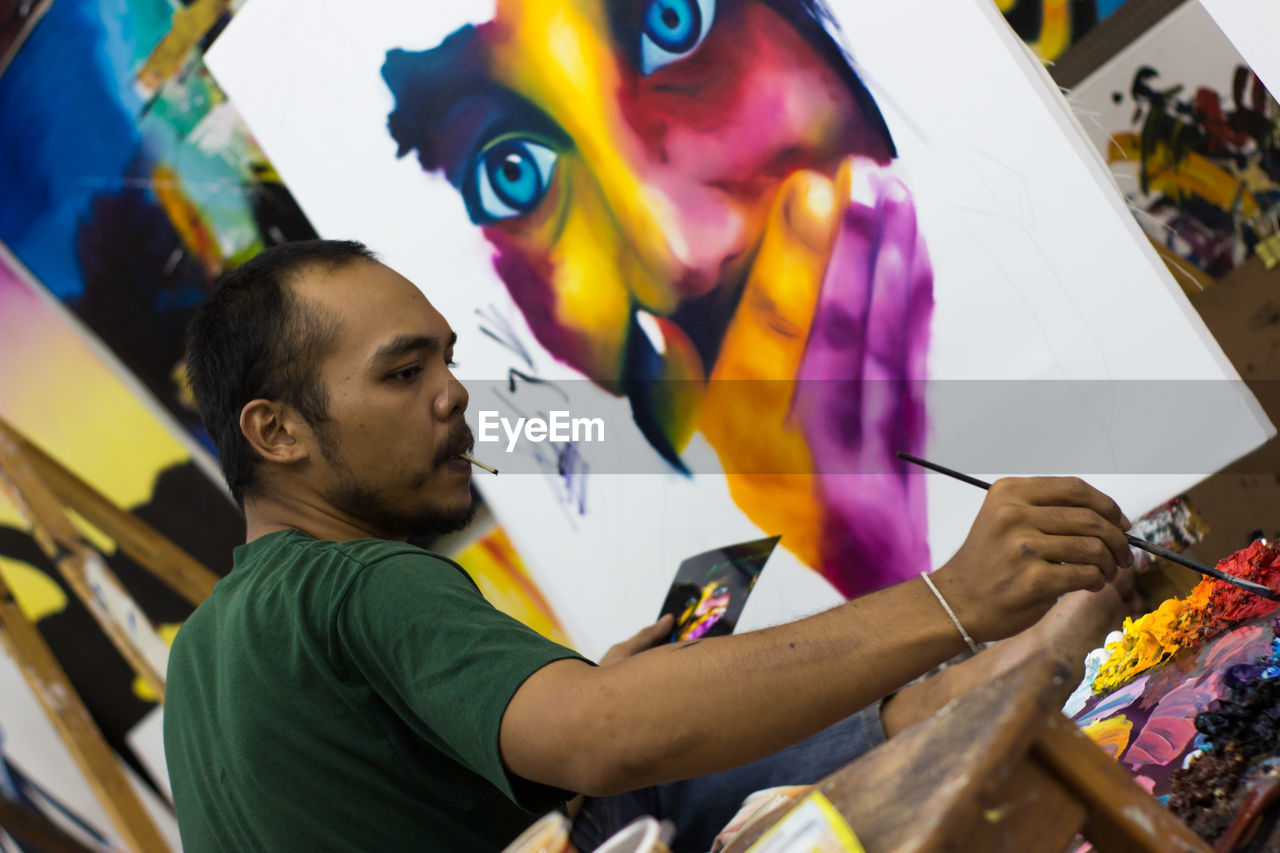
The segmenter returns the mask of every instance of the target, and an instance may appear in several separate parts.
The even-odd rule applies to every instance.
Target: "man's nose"
[[[437,416],[442,420],[450,420],[464,413],[469,402],[469,395],[464,385],[454,377],[450,376],[449,381],[444,393],[437,398]]]

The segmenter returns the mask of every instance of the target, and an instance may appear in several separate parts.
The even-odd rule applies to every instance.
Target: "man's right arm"
[[[604,795],[721,770],[759,758],[799,741],[893,691],[965,649],[958,631],[922,580],[913,580],[863,597],[807,619],[754,632],[656,648],[603,668],[568,659],[544,666],[525,681],[508,705],[499,730],[502,759],[512,774],[569,790]],[[1035,623],[1060,596],[1076,589],[1101,589],[1131,557],[1122,531],[1129,525],[1111,499],[1072,477],[1002,480],[992,487],[963,546],[932,578],[967,630],[980,641],[1007,637]]]

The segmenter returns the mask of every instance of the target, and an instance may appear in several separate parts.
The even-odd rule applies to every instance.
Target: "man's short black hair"
[[[236,502],[243,507],[244,495],[255,487],[258,457],[241,432],[239,422],[242,409],[249,401],[260,398],[279,401],[293,408],[313,427],[327,420],[327,396],[317,374],[317,367],[336,339],[339,318],[326,316],[295,294],[291,282],[304,270],[315,268],[328,272],[358,260],[376,261],[375,255],[358,241],[312,240],[280,244],[265,250],[220,278],[211,299],[196,312],[188,331],[186,361],[187,373],[200,414],[218,452],[224,476]]]

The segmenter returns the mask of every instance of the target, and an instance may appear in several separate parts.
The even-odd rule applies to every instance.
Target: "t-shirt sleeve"
[[[547,808],[563,793],[508,775],[498,749],[500,722],[508,704],[525,679],[550,662],[568,658],[583,659],[575,652],[548,639],[492,607],[459,567],[435,555],[406,553],[386,557],[365,567],[351,584],[337,612],[337,634],[346,663],[360,671],[393,708],[441,750],[493,784],[515,803],[534,811]]]

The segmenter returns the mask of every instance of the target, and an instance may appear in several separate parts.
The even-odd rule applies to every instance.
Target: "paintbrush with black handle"
[[[1280,592],[1263,585],[1234,576],[1173,551],[1126,533],[1126,538],[1131,546],[1191,569],[1204,575],[1233,585],[1239,588],[1272,601],[1280,601]],[[990,488],[991,484],[976,478],[903,452],[897,452],[898,458],[914,464],[986,490]]]

